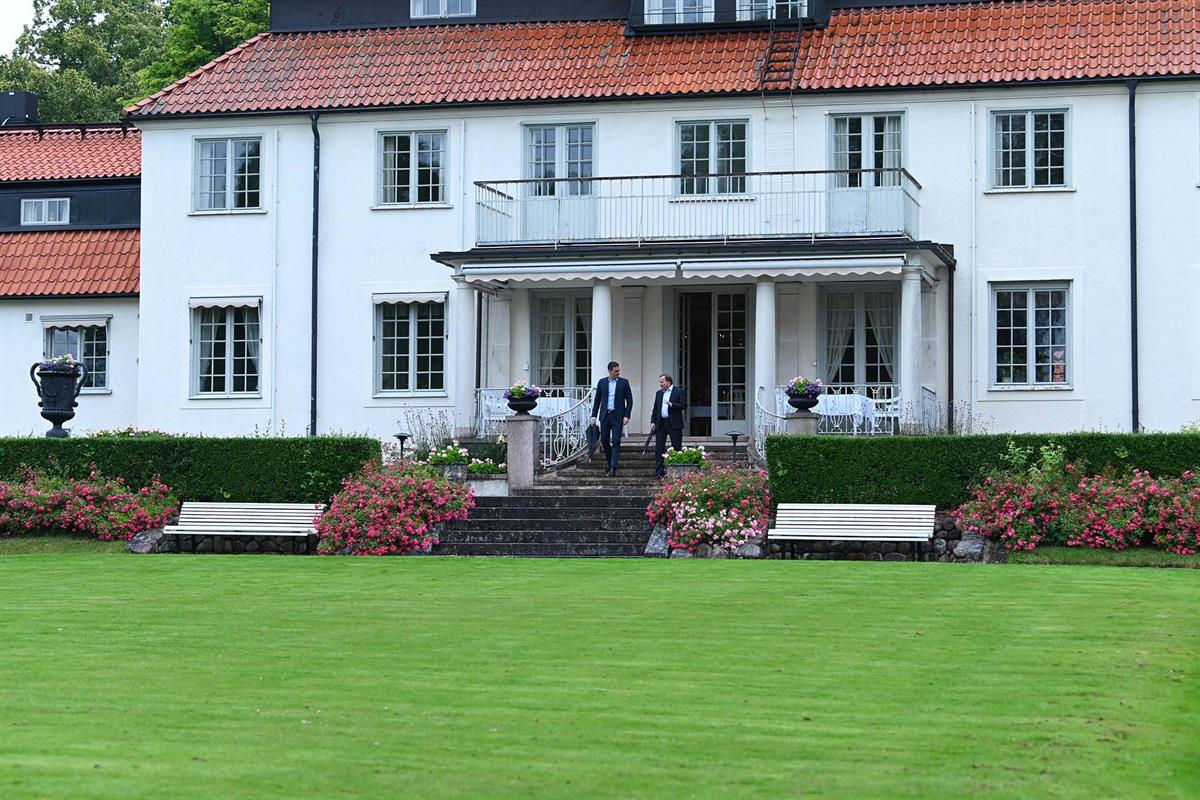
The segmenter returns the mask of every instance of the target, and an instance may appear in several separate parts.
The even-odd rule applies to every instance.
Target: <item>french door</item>
[[[678,296],[678,347],[677,360],[680,384],[689,392],[688,433],[694,435],[724,436],[734,431],[747,434],[749,406],[749,299],[746,289],[682,292]]]
[[[597,227],[597,208],[593,178],[594,156],[594,126],[590,124],[526,126],[526,174],[530,180],[525,185],[523,225],[524,238],[534,241],[577,241],[595,238]]]

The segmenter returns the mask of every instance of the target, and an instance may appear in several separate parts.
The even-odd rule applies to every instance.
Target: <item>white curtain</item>
[[[847,351],[855,329],[855,294],[847,292],[831,292],[826,297],[826,371],[825,380],[828,384],[837,382],[841,367],[846,363]],[[854,356],[852,351],[848,356],[852,364]]]
[[[866,321],[878,347],[878,355],[879,363],[891,380],[895,381],[895,324],[894,295],[890,292],[867,292],[865,296]]]
[[[258,387],[258,379],[260,374],[259,363],[261,343],[259,317],[259,310],[255,308],[248,308],[243,311],[245,315],[246,354],[248,362],[246,391],[255,391]]]
[[[537,346],[538,362],[535,374],[535,383],[541,386],[559,386],[565,383],[565,297],[544,297],[537,300]]]

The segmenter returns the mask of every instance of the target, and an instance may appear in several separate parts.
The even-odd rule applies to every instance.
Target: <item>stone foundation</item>
[[[303,537],[257,536],[250,535],[240,536],[228,536],[197,534],[164,534],[158,542],[156,552],[165,553],[218,554],[268,554],[313,555],[317,552],[318,535],[313,534]]]

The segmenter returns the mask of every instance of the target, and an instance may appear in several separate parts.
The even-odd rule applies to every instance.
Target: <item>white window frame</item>
[[[522,159],[524,177],[528,180],[538,182],[529,184],[529,195],[536,197],[553,197],[557,196],[584,197],[594,194],[597,169],[597,127],[594,120],[575,122],[524,123]],[[534,132],[548,129],[555,130],[555,183],[545,183],[551,180],[535,174],[533,160]],[[573,129],[589,129],[591,136],[590,146],[589,175],[576,177],[569,175],[571,165],[569,133]],[[567,193],[559,195],[559,187],[565,187]]]
[[[542,366],[538,337],[540,331],[538,306],[541,299],[562,299],[564,304],[563,341],[564,360],[563,364],[564,380],[563,385],[539,383],[550,388],[586,388],[594,384],[595,365],[592,361],[591,325],[592,313],[590,294],[570,291],[547,291],[535,293],[531,298],[531,331],[530,356],[531,374],[536,382],[541,381]],[[576,324],[585,315],[579,306],[584,300],[587,304],[586,316],[589,324],[583,329],[588,341],[586,351],[588,361],[587,365],[580,365],[577,358],[580,351],[575,340]],[[586,370],[587,380],[581,385],[574,381],[580,369]]]
[[[896,173],[894,178],[870,170],[888,168],[884,165],[876,163],[876,150],[873,144],[875,118],[897,117],[899,121],[899,170],[906,169],[907,160],[907,115],[903,110],[889,109],[877,111],[837,112],[828,114],[828,169],[832,171],[842,169],[837,166],[837,128],[840,120],[859,119],[862,125],[862,136],[864,140],[861,154],[863,163],[857,168],[846,168],[846,173],[838,172],[830,175],[830,188],[851,190],[898,186],[902,185],[902,175]],[[849,175],[856,172],[860,174],[859,186],[850,186]]]
[[[68,324],[55,325],[48,319],[44,328],[43,357],[48,359],[55,356],[52,347],[53,334],[57,331],[77,331],[80,338],[79,345],[74,352],[68,351],[80,362],[84,364],[88,371],[84,374],[84,385],[81,390],[82,393],[91,393],[106,394],[111,392],[110,380],[111,370],[111,338],[109,318],[98,319],[94,324]],[[97,356],[86,357],[84,351],[84,341],[85,331],[104,331],[104,352],[98,357],[103,359],[105,367],[103,371],[104,383],[95,384],[95,370],[89,364],[89,359],[94,363]]]
[[[70,224],[70,198],[26,198],[21,200],[21,212],[20,225],[25,226],[61,226]],[[50,220],[50,214],[51,204],[55,204],[60,210],[58,220]],[[38,219],[29,219],[26,214],[33,209],[38,209]]]
[[[818,377],[823,381],[841,386],[869,387],[886,384],[866,381],[866,332],[869,322],[866,306],[866,294],[872,293],[892,295],[893,333],[893,361],[891,366],[892,380],[890,384],[898,389],[900,382],[900,357],[903,333],[900,318],[900,294],[898,284],[860,284],[852,283],[844,285],[832,285],[822,288],[819,294],[819,338]],[[839,293],[854,295],[855,310],[854,351],[854,380],[849,383],[829,381],[828,328],[829,324],[828,303],[829,295]]]
[[[738,21],[758,21],[799,19],[807,16],[807,0],[736,0],[736,15]],[[780,15],[780,10],[786,10],[786,14]]]
[[[375,208],[383,209],[404,208],[447,208],[452,206],[448,196],[450,159],[450,136],[447,128],[413,128],[409,129],[384,129],[376,131]],[[410,136],[410,157],[408,169],[408,201],[385,201],[385,150],[387,138],[393,136]],[[419,177],[418,138],[422,136],[441,136],[441,164],[439,168],[439,199],[419,201]]]
[[[190,344],[190,398],[195,399],[227,399],[258,398],[262,396],[263,381],[267,371],[264,362],[265,353],[263,333],[264,327],[262,299],[255,305],[208,305],[189,308],[191,337]],[[225,390],[218,392],[213,391],[207,392],[201,391],[201,319],[204,312],[216,308],[225,311],[225,365],[224,372]],[[258,337],[257,376],[256,389],[249,391],[237,391],[233,390],[234,378],[234,341],[235,311],[252,308],[257,314]]]
[[[730,177],[744,173],[720,173],[714,171],[718,162],[717,147],[717,125],[742,124],[745,129],[744,142],[745,150],[744,159],[745,163],[744,174],[752,173],[752,132],[750,119],[740,118],[680,119],[675,121],[674,132],[674,161],[676,174],[681,175],[675,182],[674,191],[679,198],[698,198],[711,197],[734,198],[744,196],[749,192],[748,179],[743,177],[739,180]],[[698,126],[709,125],[708,175],[683,177],[683,148],[682,133],[684,126]],[[706,180],[706,191],[684,191],[687,180]],[[721,185],[728,188],[724,191],[720,190]]]
[[[449,9],[451,0],[433,0],[438,3],[438,13],[422,13],[418,10],[423,6],[422,0],[410,0],[410,19],[438,19],[464,17],[473,17],[477,15],[477,0],[469,0],[470,10],[451,13]]]
[[[1069,107],[1054,106],[1044,108],[1034,107],[998,108],[988,109],[989,174],[988,183],[989,190],[998,192],[1045,191],[1057,191],[1070,190],[1073,184],[1072,165],[1072,130],[1071,111]],[[1037,184],[1030,179],[1036,174],[1034,159],[1035,153],[1034,116],[1040,114],[1063,114],[1063,183]],[[1004,185],[999,182],[1000,157],[999,150],[999,133],[997,129],[998,117],[1023,115],[1025,119],[1025,145],[1024,182],[1020,184]]]
[[[644,0],[643,25],[669,25],[710,23],[714,21],[715,0]]]
[[[1074,388],[1074,325],[1072,280],[1042,281],[990,281],[988,288],[989,314],[988,319],[988,387],[993,391],[1036,390],[1069,390]],[[997,352],[998,342],[997,316],[998,310],[997,293],[1002,291],[1025,292],[1027,296],[1026,345],[1026,358],[1027,380],[1023,382],[997,382]],[[1065,291],[1065,310],[1064,381],[1039,382],[1036,378],[1036,310],[1033,296],[1036,291]]]
[[[265,213],[266,208],[265,187],[265,169],[264,141],[262,135],[231,135],[227,136],[197,137],[193,139],[192,156],[192,170],[191,213],[195,215],[210,215],[252,213]],[[201,153],[204,144],[224,142],[226,146],[225,169],[224,205],[220,207],[204,208],[201,203],[201,194],[212,194],[202,191]],[[239,207],[234,204],[238,193],[234,188],[235,184],[233,148],[235,143],[255,142],[258,146],[258,172],[257,205]]]
[[[373,360],[372,364],[374,397],[444,397],[448,395],[447,383],[450,373],[448,368],[449,350],[447,345],[449,333],[448,304],[444,296],[432,302],[418,302],[377,298],[373,305]],[[383,389],[383,316],[385,307],[406,306],[408,314],[408,366],[407,371],[408,389]],[[440,373],[442,388],[432,389],[417,389],[418,375],[417,331],[418,309],[430,306],[439,306],[442,313],[442,337],[427,337],[432,341],[440,339],[442,366]],[[433,375],[438,373],[432,370],[427,373]]]

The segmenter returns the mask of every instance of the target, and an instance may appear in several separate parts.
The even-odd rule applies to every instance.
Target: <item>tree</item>
[[[160,55],[165,30],[162,9],[155,0],[34,0],[34,20],[21,34],[11,58],[0,58],[0,90],[21,89],[37,92],[42,99],[40,119],[49,123],[118,120],[124,102],[139,95],[138,71]]]
[[[139,74],[141,94],[147,96],[181,78],[225,52],[266,29],[269,24],[269,0],[167,0],[166,12],[167,26],[165,45],[158,57],[146,66]]]

